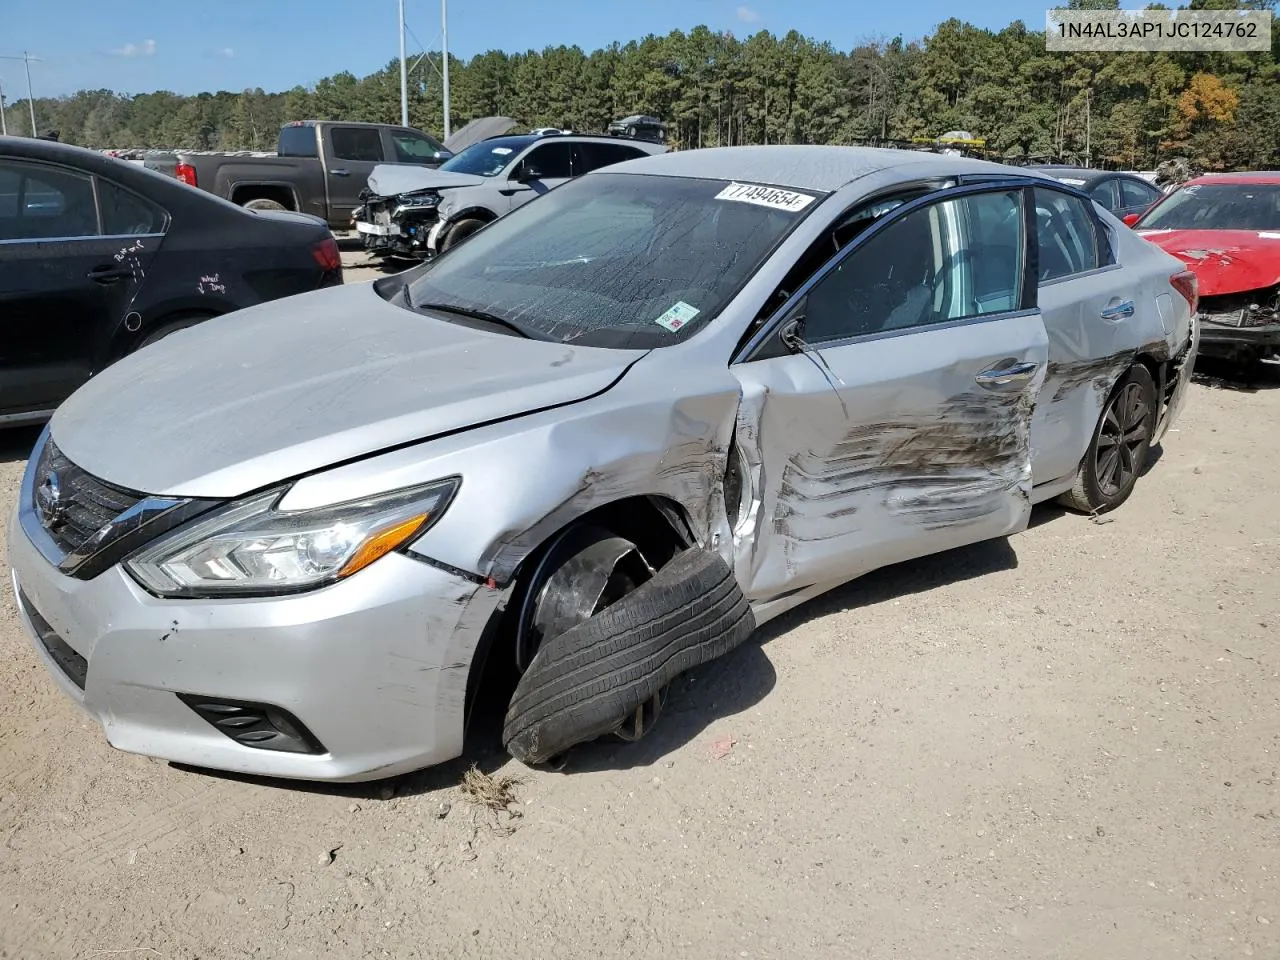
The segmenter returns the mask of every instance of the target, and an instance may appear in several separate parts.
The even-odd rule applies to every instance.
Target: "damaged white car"
[[[28,465],[9,547],[19,611],[49,672],[122,749],[201,766],[300,779],[362,780],[395,774],[457,757],[485,663],[511,664],[518,675],[503,738],[516,758],[541,764],[600,734],[636,738],[650,727],[675,676],[731,650],[767,619],[874,568],[1024,529],[1033,503],[1057,497],[1079,511],[1108,511],[1130,496],[1148,454],[1181,408],[1196,347],[1195,282],[1176,259],[1143,241],[1071,187],[994,164],[934,154],[834,147],[754,147],[690,151],[638,159],[570,182],[419,268],[385,280],[300,296],[221,317],[144,349],[95,377],[58,410]]]
[[[434,170],[400,164],[375,166],[352,218],[366,250],[375,256],[423,260],[456,245],[488,224],[575,177],[614,164],[666,151],[661,144],[620,142],[609,137],[535,132],[531,134],[494,136],[472,144]]]

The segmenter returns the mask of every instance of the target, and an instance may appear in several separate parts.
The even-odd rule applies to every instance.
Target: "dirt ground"
[[[1280,376],[1253,392],[1204,379],[1131,501],[1102,523],[1040,507],[1028,533],[879,572],[768,625],[742,649],[680,682],[654,735],[635,746],[605,743],[577,751],[565,773],[531,772],[504,758],[489,723],[461,760],[393,783],[334,788],[236,779],[115,752],[44,674],[20,629],[7,588],[0,607],[0,958],[242,958],[257,957],[748,958],[1201,960],[1280,957],[1280,595],[1280,515],[1274,498],[1280,465]],[[520,778],[510,808],[496,813],[468,802],[458,787],[469,765]],[[0,523],[8,516],[34,432],[0,433]]]

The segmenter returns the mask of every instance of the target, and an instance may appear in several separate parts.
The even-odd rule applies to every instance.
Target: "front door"
[[[570,179],[573,175],[573,143],[551,140],[532,147],[512,169],[510,177],[512,187],[517,187],[510,195],[510,209],[514,209]]]
[[[736,440],[750,476],[738,537],[737,574],[751,600],[762,603],[813,586],[833,586],[883,565],[1025,529],[1030,512],[1030,420],[1047,362],[1047,337],[1035,303],[1034,281],[1025,274],[1028,247],[1024,218],[1024,188],[957,188],[904,205],[871,228],[805,286],[781,313],[781,324],[733,369],[743,388]],[[798,338],[786,332],[798,319]]]

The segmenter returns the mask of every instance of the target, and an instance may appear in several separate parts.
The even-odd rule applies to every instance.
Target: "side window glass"
[[[1020,189],[943,200],[914,211],[893,222],[856,249],[809,291],[805,304],[804,339],[814,343],[920,327],[1014,310],[1021,302],[1023,236]]]
[[[1122,206],[1126,208],[1145,207],[1155,202],[1160,195],[1155,189],[1130,180],[1121,180],[1120,184],[1122,199]]]
[[[1111,180],[1105,180],[1089,190],[1089,196],[1105,209],[1112,212],[1118,208],[1115,196],[1115,182]]]
[[[334,158],[362,162],[380,162],[383,158],[380,132],[377,128],[333,127],[331,131],[331,139]]]
[[[522,162],[522,166],[536,171],[538,179],[568,178],[572,176],[571,164],[572,144],[561,142],[540,145],[532,150]]]
[[[0,161],[0,240],[73,238],[99,235],[98,222],[91,178],[78,173],[44,165],[17,161]]]
[[[645,155],[643,151],[634,148],[614,144],[600,143],[584,143],[579,145],[586,164],[581,168],[575,167],[575,175],[627,160],[638,158]]]
[[[1094,227],[1094,220],[1081,202],[1073,197],[1056,191],[1036,188],[1035,193],[1037,232],[1039,247],[1039,280],[1043,282],[1092,270],[1101,265],[1099,258],[1099,246]]]
[[[164,229],[167,217],[163,210],[150,202],[108,181],[99,178],[98,186],[104,236],[111,236],[161,233]]]
[[[408,163],[418,163],[435,159],[438,153],[442,148],[423,136],[406,131],[392,131],[391,137],[397,161]]]

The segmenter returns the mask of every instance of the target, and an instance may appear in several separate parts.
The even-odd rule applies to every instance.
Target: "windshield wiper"
[[[443,303],[418,303],[411,300],[406,289],[406,300],[415,310],[450,313],[505,328],[524,338],[537,340],[546,339],[541,333],[515,321],[484,311]]]

